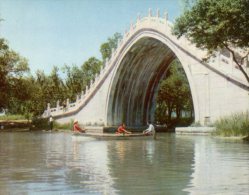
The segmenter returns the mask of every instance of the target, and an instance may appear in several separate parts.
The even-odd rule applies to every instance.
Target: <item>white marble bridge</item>
[[[159,81],[163,76],[172,61],[177,58],[182,65],[188,79],[193,100],[195,121],[204,124],[213,123],[217,118],[237,112],[243,112],[249,109],[249,86],[241,72],[236,68],[231,55],[223,55],[219,53],[207,63],[201,61],[206,56],[206,52],[197,48],[184,37],[178,39],[171,33],[172,25],[168,20],[166,12],[162,18],[158,11],[154,17],[149,10],[149,15],[142,18],[138,17],[135,23],[130,25],[130,29],[125,33],[116,50],[112,52],[111,58],[107,60],[101,71],[90,84],[85,91],[78,95],[76,102],[70,103],[68,99],[66,112],[57,102],[57,107],[51,108],[49,103],[47,109],[44,113],[45,117],[51,114],[60,123],[67,123],[77,118],[81,124],[85,125],[104,126],[116,125],[123,121],[130,126],[140,126],[145,125],[148,119],[153,120],[156,93]],[[246,71],[249,72],[248,63],[248,58],[244,64]]]

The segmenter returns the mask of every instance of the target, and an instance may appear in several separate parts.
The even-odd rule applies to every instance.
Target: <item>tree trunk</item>
[[[240,64],[236,58],[235,53],[234,51],[227,46],[225,44],[225,46],[232,54],[233,60],[236,64],[239,69],[245,77],[249,85],[249,75],[247,74],[242,66],[242,64]],[[248,54],[242,58],[243,59],[247,57],[248,55]]]

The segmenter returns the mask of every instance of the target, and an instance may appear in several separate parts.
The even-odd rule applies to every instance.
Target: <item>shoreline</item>
[[[50,131],[52,130],[42,129],[32,128],[32,126],[30,122],[26,120],[0,120],[0,133],[3,132],[37,132],[35,131],[52,132]],[[229,136],[210,135],[214,130],[213,128],[209,128],[205,131],[204,135],[208,135],[214,137],[214,138],[232,140],[238,140],[249,141],[249,135]],[[193,136],[196,135],[200,135],[201,132],[200,132],[196,130],[200,130],[197,128],[193,129],[193,127],[189,128],[178,128],[175,132],[176,134],[180,134],[180,135],[185,133]],[[53,132],[71,132],[71,130],[69,129],[60,129],[54,128],[52,131]]]
[[[235,140],[249,140],[249,135],[247,136],[216,136],[218,135],[212,137],[220,139]]]
[[[40,131],[45,132],[66,132],[70,133],[71,131],[72,130],[66,129],[53,129],[52,131],[50,130],[41,129],[41,130],[26,128],[7,128],[5,129],[0,129],[0,132],[36,132]],[[221,139],[234,140],[242,140],[249,141],[249,135],[245,136],[220,136],[214,135],[216,136],[210,135],[211,136],[215,138]],[[191,135],[195,135],[193,132]]]

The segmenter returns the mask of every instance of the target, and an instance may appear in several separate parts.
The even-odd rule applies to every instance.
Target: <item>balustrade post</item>
[[[129,31],[127,30],[125,30],[125,37],[128,37],[129,33]]]
[[[58,99],[56,105],[56,110],[59,111],[60,109],[60,101]]]
[[[66,104],[67,110],[69,107],[69,98],[67,98]]]
[[[111,51],[111,59],[114,55],[114,48],[112,48]]]
[[[139,23],[141,19],[141,16],[139,12],[137,15],[137,23]]]
[[[76,98],[76,105],[79,101],[79,95],[77,93]]]
[[[117,50],[120,46],[121,41],[122,40],[118,39],[117,48]]]
[[[86,89],[86,95],[88,92],[88,88],[89,88],[87,84]]]
[[[47,117],[49,117],[51,112],[50,105],[50,103],[47,103]]]
[[[148,15],[148,17],[152,17],[152,12],[151,8],[149,8]]]
[[[160,10],[158,8],[157,11],[156,17],[159,18],[160,18]]]
[[[234,68],[233,65],[233,57],[232,52],[230,52],[229,63],[231,66],[231,73],[232,73]]]
[[[50,103],[47,103],[47,110],[50,110]]]
[[[245,69],[246,69],[248,74],[249,74],[249,62],[248,64],[249,60],[249,57],[247,57],[244,59]]]
[[[247,68],[248,58],[246,58],[248,57],[244,58],[243,63],[244,67]]]
[[[106,68],[108,66],[109,58],[106,58],[105,65]]]
[[[84,89],[81,93],[81,98],[83,101],[84,95]]]
[[[168,18],[168,14],[166,10],[164,13],[164,18],[167,24]]]
[[[103,64],[103,70],[106,66],[106,59],[104,59]]]
[[[221,63],[221,55],[220,51],[218,51],[216,57],[218,65],[222,64]]]
[[[104,73],[103,72],[104,66],[104,62],[102,66],[101,64],[100,70],[100,74]]]
[[[130,30],[131,32],[134,28],[133,27],[133,22],[131,21],[130,26]]]

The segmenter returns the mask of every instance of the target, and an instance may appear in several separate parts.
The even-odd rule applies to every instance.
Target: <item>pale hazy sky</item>
[[[99,50],[101,44],[116,32],[124,33],[125,29],[128,29],[131,21],[135,22],[138,12],[143,16],[148,14],[148,9],[151,8],[154,15],[158,7],[162,15],[164,10],[167,10],[169,14],[169,20],[172,21],[182,12],[181,0],[0,0],[0,18],[5,19],[0,24],[0,36],[8,40],[10,47],[24,57],[28,59],[30,67],[33,73],[38,69],[44,70],[48,74],[51,70],[52,66],[62,66],[66,64],[70,65],[75,64],[79,66],[90,57],[94,56],[100,59],[101,57]]]

